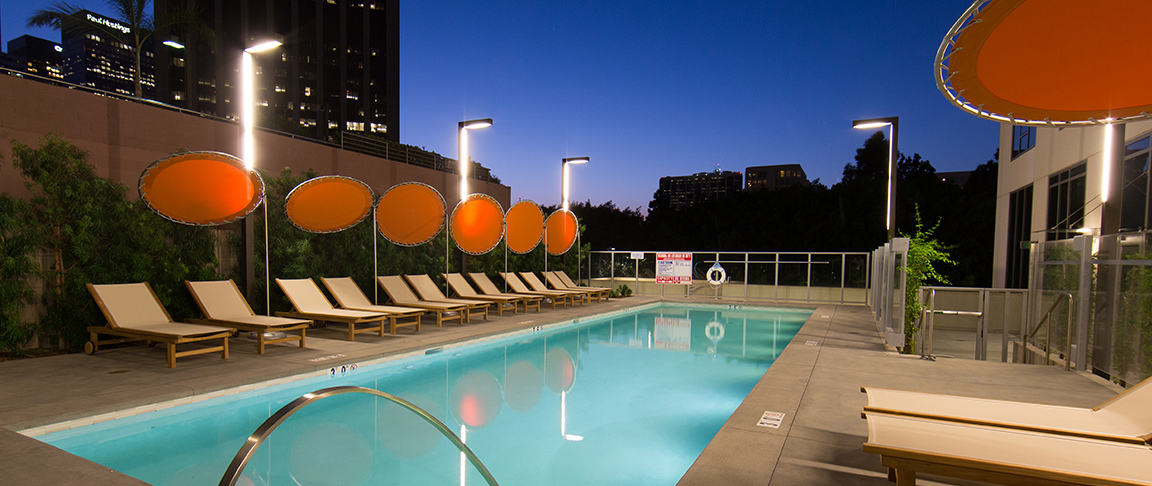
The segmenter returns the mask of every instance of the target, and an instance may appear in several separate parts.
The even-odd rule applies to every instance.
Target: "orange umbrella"
[[[560,255],[565,253],[572,247],[575,242],[578,223],[576,217],[570,210],[560,209],[553,212],[548,218],[545,224],[546,232],[546,238],[545,245],[548,253],[555,255]]]
[[[1026,125],[1086,125],[1109,121],[1119,122],[1152,117],[1152,90],[1148,90],[1148,79],[1152,79],[1152,63],[1141,61],[1150,51],[1145,32],[1152,19],[1152,3],[1145,0],[977,0],[959,19],[945,37],[937,53],[935,74],[938,88],[955,105],[973,114],[995,121]]]
[[[481,193],[474,193],[469,195],[456,206],[452,213],[451,220],[451,235],[458,248],[471,255],[479,255],[491,251],[501,240],[504,230],[503,226],[504,212],[499,203],[489,195]]]
[[[392,243],[403,246],[416,246],[430,241],[444,225],[446,204],[438,191],[430,185],[416,182],[404,182],[389,188],[381,197],[376,206],[377,226],[380,233]]]
[[[504,218],[505,236],[509,251],[519,254],[524,254],[532,251],[542,240],[544,225],[544,214],[537,204],[529,200],[523,200],[513,205],[507,212]]]
[[[148,207],[163,217],[178,223],[194,225],[215,225],[228,223],[241,219],[250,213],[259,205],[264,195],[264,185],[258,174],[246,168],[241,160],[231,155],[217,152],[197,151],[173,154],[158,160],[145,169],[141,175],[138,186],[140,197]]]
[[[287,195],[285,210],[290,221],[297,227],[303,230],[315,233],[329,233],[343,230],[353,226],[363,220],[369,213],[372,208],[374,196],[370,187],[363,182],[353,178],[342,176],[322,176],[305,181],[298,185]]]

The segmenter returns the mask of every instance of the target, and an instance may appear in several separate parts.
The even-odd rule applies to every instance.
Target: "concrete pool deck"
[[[1097,405],[1116,393],[1118,388],[1090,375],[1064,371],[1059,368],[950,359],[929,361],[901,356],[885,348],[867,307],[855,305],[817,305],[815,312],[681,480],[680,485],[845,484],[888,484],[878,457],[860,450],[868,432],[860,414],[866,399],[859,389],[863,385],[1087,407]],[[94,355],[74,354],[0,363],[0,476],[12,484],[33,485],[84,484],[96,486],[146,484],[15,432],[208,393],[391,355],[395,355],[525,328],[616,311],[662,299],[643,296],[567,308],[479,319],[467,325],[424,326],[418,335],[405,330],[394,336],[359,335],[356,342],[345,341],[340,326],[309,331],[306,350],[290,345],[271,345],[262,357],[248,339],[233,339],[228,361],[211,354],[180,358],[173,370],[166,367],[162,347],[133,346],[101,350]],[[764,411],[785,413],[778,430],[756,425]],[[960,484],[925,476],[919,484]],[[774,305],[770,303],[721,301],[726,304]],[[716,303],[695,298],[687,303]]]

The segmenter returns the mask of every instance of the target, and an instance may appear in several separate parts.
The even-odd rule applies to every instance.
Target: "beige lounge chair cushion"
[[[289,299],[300,313],[329,313],[335,309],[311,279],[276,279]]]
[[[341,306],[348,309],[404,315],[421,314],[426,311],[422,309],[409,307],[391,306],[373,304],[354,281],[349,277],[329,278],[320,278]]]
[[[974,469],[1033,476],[1045,473],[1073,478],[1089,476],[1120,481],[1152,483],[1152,449],[1140,445],[1018,430],[872,413],[867,413],[869,437],[864,446],[865,452]]]
[[[200,304],[208,319],[233,319],[239,317],[248,317],[254,314],[231,280],[209,281],[188,282],[188,285]]]
[[[145,283],[131,283],[127,284],[113,284],[91,285],[92,291],[98,295],[110,320],[109,326],[159,335],[174,336],[197,336],[218,333],[229,328],[195,324],[189,324],[172,322],[169,316],[155,295]]]
[[[966,397],[865,387],[868,400],[865,410],[1008,427],[1024,428],[1068,434],[1125,440],[1140,442],[1143,436],[1152,432],[1152,395],[1148,394],[1152,387],[1139,386],[1109,402],[1100,410]],[[1143,399],[1142,407],[1137,403]]]
[[[109,324],[114,327],[139,328],[164,324],[173,322],[170,317],[145,283],[93,285],[93,289],[99,296],[104,306],[112,320]]]
[[[469,284],[467,282],[461,274],[445,274],[448,283],[457,294],[463,297],[480,297],[480,294],[476,292],[474,288]]]

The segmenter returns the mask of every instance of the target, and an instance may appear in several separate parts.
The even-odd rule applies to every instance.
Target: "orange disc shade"
[[[445,224],[446,204],[442,196],[435,188],[426,184],[415,182],[404,182],[389,188],[381,197],[376,206],[377,222],[378,229],[382,235],[392,243],[403,246],[416,246],[427,242],[433,238]]]
[[[262,200],[264,193],[263,182],[257,173],[246,168],[240,159],[225,153],[199,151],[178,153],[158,160],[145,169],[141,175],[138,186],[140,196],[153,211],[172,221],[193,225],[215,225],[228,223],[242,218],[252,212]]]
[[[546,239],[545,243],[548,253],[555,255],[560,255],[566,252],[572,247],[576,240],[577,220],[575,216],[570,210],[560,209],[552,213],[548,218],[545,224],[546,232]]]
[[[1148,89],[1148,81],[1152,76],[1152,63],[1140,61],[1152,53],[1152,46],[1146,40],[1147,27],[1152,21],[1152,3],[1145,0],[992,0],[981,8],[979,1],[969,8],[945,38],[937,55],[937,84],[953,103],[980,116],[998,121],[1025,124],[1068,123],[1085,124],[1108,119],[1119,120],[1148,117],[1152,107],[1152,90]]]
[[[469,195],[454,208],[451,218],[451,235],[457,246],[461,251],[473,255],[479,255],[491,251],[500,241],[503,236],[503,226],[504,212],[499,203],[493,197],[480,193],[474,193]]]
[[[362,221],[371,212],[373,201],[373,193],[369,186],[361,181],[346,176],[323,176],[304,181],[287,194],[285,208],[289,220],[300,229],[315,233],[328,233],[344,230]]]
[[[543,212],[537,204],[529,200],[523,200],[513,205],[508,211],[504,218],[505,232],[505,238],[509,250],[518,254],[524,254],[533,250],[540,242],[543,236],[544,222]]]

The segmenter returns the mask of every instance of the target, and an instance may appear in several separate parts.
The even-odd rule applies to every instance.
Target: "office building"
[[[1000,135],[1000,154],[1011,154],[1008,160],[999,164],[996,217],[993,286],[1023,288],[1028,286],[1031,242],[1067,240],[1082,234],[1103,235],[1152,229],[1152,200],[1149,196],[1149,163],[1152,144],[1152,121],[1136,121],[1112,125],[1114,149],[1110,163],[1105,148],[1105,125],[1081,127],[1037,127],[1002,125]]]
[[[936,175],[939,180],[952,183],[963,188],[972,177],[973,171],[956,171],[952,172],[937,172]]]
[[[11,40],[7,44],[8,53],[15,64],[14,69],[45,78],[63,80],[63,48],[60,43],[28,35],[24,35]]]
[[[92,24],[91,28],[66,29],[62,32],[63,76],[67,82],[135,97],[135,76],[136,66],[134,48],[112,34],[97,29],[114,29],[126,36],[131,34],[131,28],[116,20],[88,11],[80,11],[80,21]],[[150,43],[145,43],[141,58],[141,81],[144,98],[154,98],[154,55]]]
[[[704,202],[722,199],[741,191],[743,184],[743,176],[740,172],[722,171],[718,169],[713,172],[703,172],[685,176],[669,176],[660,178],[653,208],[660,207],[671,209],[682,209]]]
[[[161,87],[158,100],[193,110],[225,117],[238,117],[241,51],[256,41],[278,37],[285,43],[279,48],[255,55],[258,117],[262,126],[324,139],[333,139],[342,131],[372,135],[399,142],[399,0],[370,0],[362,3],[343,0],[302,0],[284,1],[262,0],[155,0],[156,13],[186,2],[199,10],[204,23],[215,33],[211,40],[190,28],[176,38],[185,48],[162,47],[160,43],[178,32],[157,32],[157,65],[166,67],[156,72]]]
[[[764,189],[769,190],[779,190],[798,185],[807,187],[811,185],[802,167],[798,164],[778,165],[747,167],[745,173],[745,189],[752,190]]]

